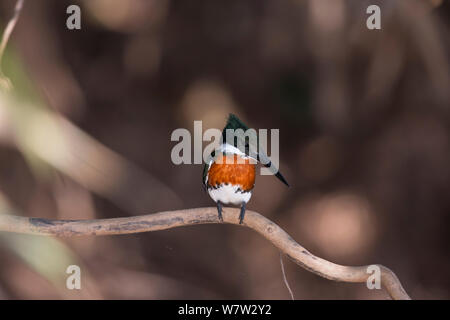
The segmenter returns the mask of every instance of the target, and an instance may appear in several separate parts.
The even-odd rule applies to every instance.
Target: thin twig
[[[13,30],[19,18],[23,6],[24,0],[18,0],[16,3],[13,16],[12,17],[9,21],[7,25],[3,34],[2,39],[0,43],[0,82],[2,79],[3,84],[7,89],[11,89],[11,84],[8,78],[4,76],[2,69],[2,65],[3,55],[7,44]]]
[[[294,297],[293,293],[291,289],[287,280],[286,273],[285,275],[285,270],[283,260],[283,256],[281,251],[280,254],[280,262],[282,273],[283,279],[286,286],[288,290],[291,297],[291,300],[295,300]]]
[[[0,214],[0,231],[42,235],[51,235],[64,237],[94,235],[115,235],[164,230],[177,227],[202,224],[219,223],[216,207],[205,208],[185,209],[131,217],[93,220],[52,220],[37,218],[29,218],[10,215]],[[316,256],[308,251],[294,240],[281,228],[273,222],[256,212],[247,210],[243,225],[254,230],[273,243],[278,249],[303,268],[320,276],[331,280],[358,283],[365,283],[370,275],[367,271],[368,266],[345,266],[336,264]],[[389,269],[381,265],[376,265],[380,268],[381,278],[381,283],[393,299],[410,299],[395,274]],[[223,208],[223,221],[226,223],[239,225],[239,210],[235,208]]]

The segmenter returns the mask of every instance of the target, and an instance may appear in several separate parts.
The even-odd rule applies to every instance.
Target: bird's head
[[[289,186],[287,182],[276,167],[272,162],[261,145],[258,135],[255,129],[250,128],[245,124],[234,114],[230,114],[222,133],[222,138],[223,142],[236,148],[242,153],[262,163],[266,167],[279,179],[285,184]]]

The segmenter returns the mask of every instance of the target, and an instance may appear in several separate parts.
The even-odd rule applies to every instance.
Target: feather
[[[237,116],[233,114],[229,114],[226,125],[224,129],[224,130],[229,129],[235,129],[233,130],[239,129],[248,130],[248,126],[243,123]]]

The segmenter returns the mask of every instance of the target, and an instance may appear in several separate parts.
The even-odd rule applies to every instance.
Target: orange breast
[[[220,155],[209,169],[208,176],[208,186],[215,186],[226,183],[234,185],[239,185],[243,191],[248,191],[253,188],[255,180],[255,164],[250,163],[249,159],[244,159],[237,155],[225,155],[227,156]],[[220,159],[222,163],[217,163]],[[239,164],[238,162],[238,158],[240,158]]]

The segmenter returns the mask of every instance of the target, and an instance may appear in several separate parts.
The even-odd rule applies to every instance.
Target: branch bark
[[[139,216],[119,218],[91,220],[52,220],[37,218],[31,218],[9,215],[0,215],[0,231],[40,235],[50,235],[63,237],[95,235],[93,236],[127,234],[163,230],[177,227],[201,224],[219,223],[216,208],[198,208],[164,212]],[[247,210],[243,225],[253,229],[275,245],[279,250],[290,258],[297,264],[305,269],[322,277],[336,281],[360,283],[365,283],[370,275],[367,271],[368,266],[345,266],[336,264],[316,256],[311,253],[299,244],[281,228],[273,222],[256,212]],[[381,283],[392,299],[409,300],[410,298],[403,288],[397,276],[389,269],[381,265],[377,265],[381,271]],[[223,218],[225,223],[239,225],[238,217],[239,213],[238,209],[232,208],[223,208]]]

